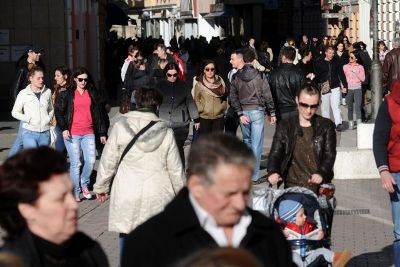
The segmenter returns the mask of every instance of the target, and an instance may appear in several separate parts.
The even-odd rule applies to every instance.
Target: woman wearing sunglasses
[[[76,201],[80,202],[80,189],[82,188],[83,196],[87,199],[93,198],[88,189],[89,182],[96,158],[96,154],[95,133],[99,135],[101,144],[105,144],[107,131],[106,122],[99,101],[99,96],[94,86],[89,73],[85,68],[79,67],[73,75],[72,86],[67,90],[61,92],[56,103],[56,118],[59,125],[62,130],[65,144],[70,161],[70,175],[74,185],[74,195]],[[83,154],[84,164],[81,173],[81,158],[80,160],[81,153]]]
[[[163,97],[163,100],[160,106],[159,112],[159,116],[168,123],[169,127],[173,129],[175,138],[183,165],[185,164],[184,152],[183,147],[188,135],[190,122],[194,120],[196,130],[200,128],[199,115],[190,90],[184,81],[178,79],[178,75],[179,69],[177,63],[168,63],[164,69],[165,78],[157,84],[157,87],[160,91]]]
[[[200,70],[201,72],[196,76],[194,90],[194,98],[199,114],[201,127],[199,131],[200,135],[213,132],[222,131],[224,130],[224,115],[227,108],[227,104],[225,84],[222,78],[216,74],[217,70],[214,61],[210,60],[205,60],[202,64]]]
[[[355,108],[357,123],[358,124],[362,123],[361,122],[362,88],[362,83],[365,79],[365,72],[363,66],[357,63],[359,60],[358,52],[356,51],[350,52],[349,63],[343,66],[344,71],[348,85],[348,92],[346,98],[346,102],[348,107],[348,111],[349,129],[351,130],[356,128],[353,119],[353,103],[355,102]]]

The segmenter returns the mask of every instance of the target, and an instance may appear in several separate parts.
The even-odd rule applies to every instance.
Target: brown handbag
[[[329,68],[327,80],[321,83],[318,83],[318,86],[322,94],[323,95],[329,93],[331,90],[330,86],[331,70],[331,65],[329,61],[328,64]]]

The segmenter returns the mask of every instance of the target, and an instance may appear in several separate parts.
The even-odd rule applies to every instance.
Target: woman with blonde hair
[[[50,127],[50,120],[52,119],[54,112],[51,98],[52,98],[51,90],[45,87],[43,70],[39,66],[34,66],[28,71],[28,76],[30,83],[27,87],[19,92],[12,111],[12,116],[22,122],[22,135],[23,149],[41,146],[48,146],[50,143],[50,135],[49,131]]]

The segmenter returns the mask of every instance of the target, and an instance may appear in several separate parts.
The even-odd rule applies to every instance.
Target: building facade
[[[11,104],[9,91],[14,78],[16,61],[26,52],[28,45],[37,45],[44,48],[42,59],[45,66],[45,83],[47,87],[53,87],[54,67],[61,65],[66,65],[72,68],[82,65],[88,68],[98,86],[102,86],[104,74],[104,43],[106,34],[105,23],[105,0],[94,1],[90,0],[3,0],[0,12],[0,70],[2,74],[0,78],[0,93],[1,109],[10,111]]]

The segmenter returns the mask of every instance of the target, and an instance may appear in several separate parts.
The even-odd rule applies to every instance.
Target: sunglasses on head
[[[76,79],[80,82],[84,82],[82,81],[87,82],[88,82],[88,79],[86,78],[78,78]]]
[[[170,77],[177,77],[178,75],[178,73],[174,73],[174,74],[167,73],[167,76]]]
[[[215,71],[215,68],[205,68],[205,71],[210,72],[208,71],[213,72]]]
[[[320,104],[316,104],[310,105],[305,103],[299,102],[299,105],[304,108],[309,109],[307,108],[313,109],[317,109],[319,105]]]

